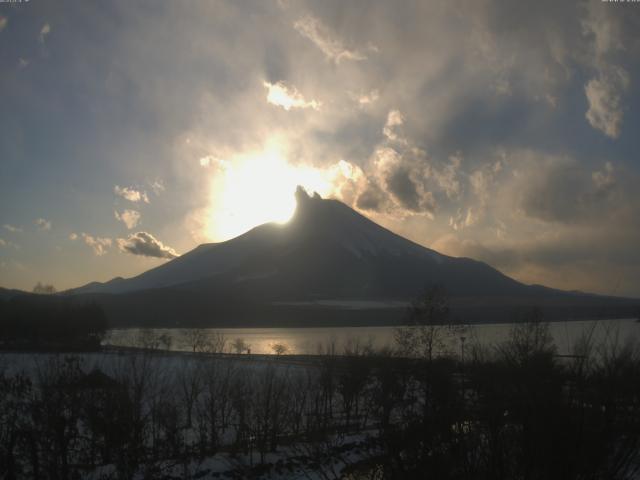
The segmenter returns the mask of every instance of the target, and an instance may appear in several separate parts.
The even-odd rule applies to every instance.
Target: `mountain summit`
[[[242,317],[242,324],[256,324],[256,318],[313,317],[329,318],[328,307],[332,318],[353,317],[356,311],[367,311],[369,320],[380,317],[380,310],[399,317],[398,311],[425,288],[437,283],[443,285],[453,298],[468,306],[542,304],[569,298],[582,304],[587,297],[519,283],[486,264],[471,259],[450,257],[412,242],[378,225],[337,200],[322,199],[317,193],[311,196],[300,186],[296,192],[297,207],[292,219],[286,224],[265,223],[229,241],[201,245],[190,252],[130,279],[117,279],[104,283],[92,283],[67,293],[95,296],[109,308],[116,304],[118,318],[132,315],[132,308],[156,319],[185,319],[202,323],[219,324],[223,316],[228,324],[233,317]]]

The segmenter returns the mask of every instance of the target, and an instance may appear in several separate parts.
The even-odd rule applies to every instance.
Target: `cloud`
[[[368,181],[363,189],[359,193],[354,203],[357,208],[364,210],[381,212],[385,210],[385,206],[387,202],[387,195],[375,181]]]
[[[10,232],[15,233],[20,233],[24,230],[20,227],[15,226],[8,224],[4,224],[3,227],[4,228]]]
[[[366,93],[359,93],[359,94],[351,92],[349,93],[349,97],[363,107],[374,103],[379,100],[380,94],[378,89],[374,89]]]
[[[376,205],[385,212],[402,216],[414,214],[424,214],[432,219],[437,207],[437,203],[428,183],[429,174],[428,165],[424,160],[425,153],[419,150],[411,149],[400,152],[388,146],[381,146],[374,154],[373,165],[369,172],[370,182],[362,194],[365,198],[358,198],[357,204],[371,207]],[[381,198],[382,192],[387,197],[384,202]]]
[[[49,23],[45,23],[42,27],[39,34],[39,39],[40,43],[44,43],[46,39],[46,37],[50,34],[51,30],[51,27]]]
[[[621,99],[621,94],[629,87],[629,75],[625,70],[619,67],[610,67],[604,70],[595,78],[590,80],[585,86],[585,92],[589,106],[585,116],[592,127],[603,132],[606,135],[614,139],[619,136],[623,118],[623,111]]]
[[[43,218],[39,218],[34,221],[34,222],[40,230],[46,231],[51,230],[52,226],[52,222]]]
[[[8,20],[7,17],[0,15],[0,32],[2,32],[7,25],[8,24]]]
[[[397,132],[397,127],[401,126],[404,122],[404,118],[400,111],[396,110],[392,110],[388,113],[385,125],[383,129],[383,134],[390,140],[402,140]]]
[[[279,106],[288,111],[293,108],[311,108],[315,110],[319,110],[321,105],[319,101],[313,100],[307,101],[298,91],[295,87],[289,87],[283,82],[279,82],[272,84],[268,82],[264,82],[263,85],[268,89],[267,102],[277,106]]]
[[[285,9],[269,3],[256,10],[248,3],[222,2],[199,2],[187,10],[176,3],[153,11],[135,2],[95,9],[51,10],[35,24],[34,44],[43,23],[66,26],[64,34],[45,38],[67,53],[55,62],[40,62],[29,49],[14,52],[14,68],[20,57],[33,60],[29,67],[6,78],[6,108],[0,111],[0,156],[10,160],[0,181],[0,192],[34,185],[26,201],[31,210],[51,199],[43,179],[57,178],[59,190],[78,192],[71,197],[56,197],[56,207],[73,219],[104,208],[104,199],[90,193],[117,183],[140,196],[117,206],[118,213],[128,207],[140,211],[145,189],[149,200],[157,194],[147,180],[162,176],[168,187],[163,197],[165,230],[190,223],[200,243],[212,232],[216,171],[202,169],[198,161],[210,154],[229,160],[262,152],[272,139],[280,144],[285,162],[327,171],[340,160],[362,175],[332,177],[335,195],[397,232],[428,246],[447,233],[476,244],[481,259],[508,259],[507,250],[533,252],[521,262],[501,261],[510,274],[541,281],[543,269],[555,278],[536,248],[559,252],[582,234],[600,253],[590,260],[605,270],[613,264],[603,252],[619,250],[613,240],[595,236],[596,226],[632,238],[638,222],[632,220],[627,177],[638,170],[631,134],[637,129],[637,116],[630,106],[638,104],[638,10],[621,9],[596,1],[547,2],[525,10],[506,0],[471,2],[393,2],[373,0],[364,8],[358,2],[288,2]],[[321,109],[291,107],[289,112],[266,101],[266,82],[285,85],[291,98],[294,85],[303,102],[322,101]],[[137,275],[136,264],[122,254],[109,263],[109,275]],[[44,139],[55,158],[42,163],[25,147],[42,144],[41,129],[56,133]],[[10,45],[21,45],[22,37],[12,23],[0,35]],[[100,36],[86,36],[86,30],[111,31],[118,42],[100,42]],[[577,268],[560,285],[584,281]],[[616,69],[628,73],[628,86],[624,87]],[[40,78],[47,78],[51,88],[42,89]],[[554,238],[567,228],[574,234]],[[25,180],[22,172],[39,172]],[[561,156],[573,159],[560,166]],[[374,54],[369,44],[381,47]]]
[[[13,242],[0,238],[0,247],[4,247],[11,248],[18,250],[20,250],[21,246]]]
[[[127,209],[120,213],[114,210],[114,215],[117,220],[121,221],[125,224],[128,229],[134,228],[138,223],[141,217],[140,212],[133,210]]]
[[[137,202],[142,201],[145,203],[150,203],[148,196],[146,192],[137,190],[132,187],[121,187],[115,184],[114,189],[114,193],[119,196],[129,201],[133,202]]]
[[[174,259],[179,256],[175,251],[175,250],[165,245],[159,240],[149,233],[145,232],[138,232],[128,236],[127,239],[119,238],[117,240],[118,247],[120,251],[132,254],[158,258]]]
[[[78,239],[78,235],[76,233],[72,232],[69,236],[69,239],[72,241],[74,241]]]
[[[206,168],[217,162],[218,160],[217,158],[211,155],[207,155],[205,156],[200,158],[199,161],[200,166]]]
[[[616,181],[614,173],[614,169],[611,162],[606,162],[604,166],[603,170],[593,172],[592,177],[594,184],[598,190],[602,191],[610,188],[615,185]]]
[[[460,155],[451,155],[446,163],[437,168],[433,165],[430,165],[429,174],[450,199],[456,199],[460,196],[461,187],[459,179],[459,172],[462,159]]]
[[[162,194],[166,189],[166,188],[162,180],[158,179],[156,180],[150,184],[150,186],[155,195],[158,196]]]
[[[365,179],[352,186],[357,192],[352,199],[352,204],[362,209],[388,214],[400,218],[415,215],[425,215],[433,220],[439,204],[438,196],[444,196],[450,200],[456,200],[460,197],[462,188],[459,177],[462,158],[459,154],[450,155],[446,161],[442,162],[435,161],[426,151],[408,140],[403,131],[406,122],[403,114],[398,109],[392,109],[387,113],[382,132],[384,138],[376,147],[368,165],[361,176]]]
[[[367,56],[356,50],[347,49],[340,40],[336,39],[334,34],[317,18],[310,15],[306,15],[295,22],[294,27],[300,34],[310,40],[323,52],[327,59],[333,60],[337,65],[343,60],[347,60],[360,61],[365,60]]]
[[[603,170],[592,173],[586,170],[574,159],[570,157],[547,156],[539,159],[536,165],[523,165],[524,174],[517,180],[517,188],[520,198],[519,205],[527,216],[548,222],[556,222],[568,224],[584,224],[613,215],[614,211],[619,211],[622,205],[616,204],[622,200],[616,195],[613,168],[610,163],[606,163]]]
[[[81,234],[81,235],[85,243],[93,249],[95,255],[102,256],[108,253],[108,249],[113,243],[111,238],[94,236],[84,233]]]

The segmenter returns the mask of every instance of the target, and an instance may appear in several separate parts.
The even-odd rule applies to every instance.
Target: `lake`
[[[224,328],[198,329],[210,339],[222,335],[226,341],[226,351],[231,352],[231,342],[240,338],[250,349],[250,353],[259,354],[274,354],[274,345],[284,345],[290,354],[316,354],[331,351],[341,355],[348,347],[352,350],[370,345],[377,349],[394,346],[394,332],[396,327],[333,327],[329,328]],[[640,339],[640,323],[633,319],[615,320],[551,322],[550,329],[559,354],[570,354],[572,345],[585,334],[592,332],[596,343],[609,342],[622,342]],[[142,346],[141,338],[164,335],[170,338],[170,349],[176,351],[187,351],[191,350],[187,337],[188,330],[178,329],[115,329],[108,332],[103,344],[109,346]],[[465,349],[476,343],[488,346],[496,345],[504,341],[508,336],[513,324],[504,323],[467,326],[464,333],[444,331],[447,336],[448,350],[459,353],[463,342],[460,337],[464,336]]]

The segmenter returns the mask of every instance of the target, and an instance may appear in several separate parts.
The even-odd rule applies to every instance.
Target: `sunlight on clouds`
[[[283,108],[288,111],[292,108],[311,108],[315,110],[320,110],[321,103],[315,100],[308,101],[301,95],[295,87],[287,87],[283,82],[279,82],[272,84],[268,82],[263,82],[264,86],[268,89],[267,98],[267,102]]]
[[[150,203],[149,198],[146,192],[137,190],[132,187],[121,187],[118,185],[114,185],[114,194],[123,198],[131,202],[137,202],[141,201],[145,203]]]
[[[229,160],[217,160],[213,166],[216,170],[211,185],[210,217],[206,227],[208,237],[216,241],[226,240],[241,234],[258,225],[268,222],[284,223],[292,217],[296,207],[294,195],[297,186],[301,185],[310,192],[317,192],[321,195],[327,195],[332,191],[331,172],[305,166],[293,166],[288,163],[277,145],[267,147],[264,151],[236,157]]]

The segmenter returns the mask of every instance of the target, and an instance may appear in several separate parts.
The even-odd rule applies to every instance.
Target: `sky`
[[[118,276],[130,277],[183,254],[202,243],[227,240],[265,221],[287,221],[295,207],[293,194],[297,185],[344,202],[375,221],[416,242],[446,254],[480,259],[518,280],[565,289],[640,297],[640,165],[638,157],[640,117],[640,3],[483,0],[467,1],[188,1],[26,1],[0,4],[0,286],[30,290],[40,281],[60,290]]]

